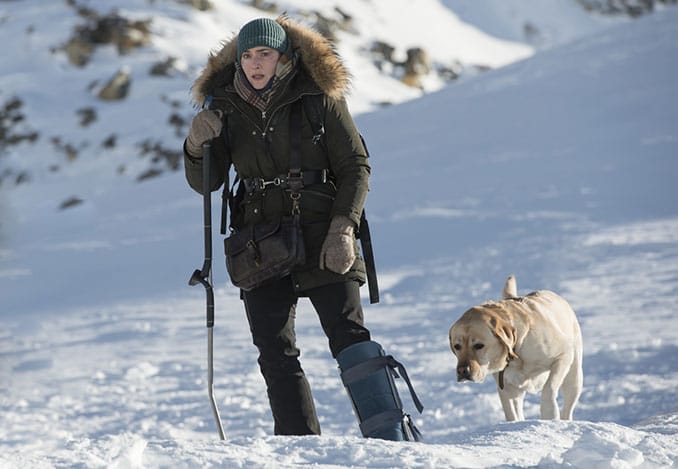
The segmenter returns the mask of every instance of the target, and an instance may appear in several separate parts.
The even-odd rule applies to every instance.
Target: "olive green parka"
[[[232,164],[240,179],[261,178],[268,181],[285,174],[289,171],[290,133],[289,119],[291,104],[305,96],[322,94],[324,134],[323,141],[315,141],[311,118],[304,108],[301,123],[301,170],[330,170],[329,182],[305,186],[300,197],[301,217],[307,261],[292,273],[293,285],[298,292],[323,285],[350,280],[365,282],[365,264],[359,254],[358,243],[354,240],[356,260],[349,272],[343,275],[319,268],[319,254],[333,215],[343,215],[350,218],[358,228],[367,193],[370,170],[366,151],[344,100],[350,83],[350,75],[331,45],[321,34],[281,16],[277,21],[285,30],[298,59],[297,72],[288,85],[273,97],[265,113],[241,99],[233,86],[237,50],[237,36],[224,43],[220,51],[210,55],[208,63],[192,87],[193,100],[199,107],[210,101],[208,108],[222,110],[227,123],[230,160],[223,139],[215,139],[212,146],[211,171],[211,192],[229,184],[228,171]],[[232,220],[232,228],[276,220],[291,213],[290,192],[270,184],[264,192],[245,193],[236,218]],[[193,189],[202,194],[202,158],[193,158],[184,151],[186,178]]]

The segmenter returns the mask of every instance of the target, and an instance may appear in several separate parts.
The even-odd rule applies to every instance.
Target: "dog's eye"
[[[460,344],[455,344],[454,347],[454,349],[458,351],[462,349],[460,348],[462,348]]]
[[[484,348],[484,344],[480,343],[476,343],[478,344],[474,344],[473,348],[475,349],[473,350],[482,350],[480,349]]]

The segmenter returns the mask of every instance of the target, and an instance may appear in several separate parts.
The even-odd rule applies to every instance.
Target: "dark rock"
[[[162,174],[163,171],[159,169],[155,168],[150,168],[142,173],[137,177],[137,181],[139,182],[153,178],[158,176]]]
[[[63,210],[74,207],[83,203],[84,201],[81,199],[75,196],[74,196],[64,200],[59,206],[59,210]]]
[[[404,74],[402,80],[405,84],[415,87],[422,87],[421,78],[429,73],[432,67],[427,52],[423,49],[418,47],[407,49],[407,58],[403,65],[404,67]]]
[[[117,137],[115,134],[111,134],[110,136],[103,141],[101,145],[102,147],[107,149],[111,149],[115,147],[117,143]]]
[[[159,62],[154,63],[149,70],[149,74],[153,76],[163,76],[167,77],[172,76],[170,72],[174,69],[174,65],[176,62],[176,57],[168,57],[165,61]]]
[[[94,108],[89,107],[87,108],[82,108],[76,111],[77,115],[81,118],[79,123],[81,127],[86,127],[97,120],[97,114]]]
[[[109,101],[114,100],[120,100],[125,98],[128,94],[131,83],[131,79],[129,71],[125,66],[122,69],[118,71],[98,93],[98,98]]]

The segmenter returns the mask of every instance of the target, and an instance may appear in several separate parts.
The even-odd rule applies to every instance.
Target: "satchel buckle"
[[[299,200],[301,196],[301,194],[297,192],[291,192],[290,196],[292,200],[292,212],[291,212],[293,216],[300,215],[300,209]]]

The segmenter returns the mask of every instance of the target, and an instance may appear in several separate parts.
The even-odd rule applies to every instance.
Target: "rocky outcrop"
[[[98,46],[105,45],[114,45],[120,54],[126,54],[136,48],[149,45],[151,34],[150,28],[151,20],[130,20],[113,11],[103,15],[89,8],[77,5],[74,1],[68,2],[75,8],[79,16],[84,19],[85,23],[74,28],[71,38],[61,48],[67,56],[70,63],[76,66],[81,67],[87,64]]]
[[[678,4],[678,0],[577,0],[587,11],[594,12],[606,15],[627,15],[632,17],[636,17],[654,11],[657,6],[662,5],[673,5]]]

